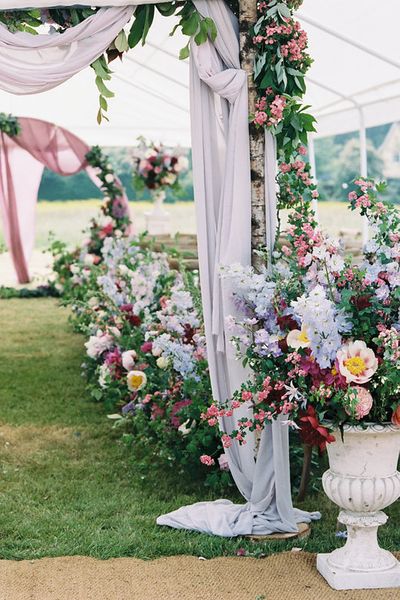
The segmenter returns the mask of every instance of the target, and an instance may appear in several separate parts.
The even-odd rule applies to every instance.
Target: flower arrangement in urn
[[[274,251],[272,271],[256,272],[250,267],[234,265],[222,270],[222,277],[231,280],[238,315],[229,317],[233,341],[241,358],[251,367],[254,375],[235,395],[234,400],[226,409],[236,411],[246,402],[254,408],[253,418],[238,418],[237,427],[229,436],[229,444],[234,440],[244,444],[247,431],[260,430],[265,424],[278,417],[283,418],[289,426],[300,430],[303,440],[324,449],[326,444],[334,440],[331,430],[346,424],[357,425],[368,422],[400,424],[400,217],[395,207],[380,200],[378,195],[386,186],[366,179],[356,181],[357,190],[350,193],[350,209],[358,209],[368,218],[371,234],[360,265],[342,255],[340,242],[325,235],[319,227],[309,202],[299,203],[290,215],[286,242]],[[218,406],[219,416],[225,409]],[[210,407],[213,418],[216,407]]]
[[[232,265],[223,269],[222,275],[232,287],[236,313],[228,319],[239,357],[251,370],[251,377],[225,406],[212,405],[202,418],[213,426],[221,416],[238,414],[236,429],[223,435],[223,445],[245,444],[248,431],[260,431],[273,420],[298,430],[304,443],[328,450],[330,469],[323,475],[323,485],[328,497],[342,508],[339,519],[348,529],[347,544],[328,555],[318,555],[318,568],[334,589],[400,586],[400,565],[391,553],[379,548],[376,529],[388,519],[382,511],[400,496],[400,474],[396,471],[400,448],[400,216],[396,206],[380,201],[386,185],[363,177],[355,182],[356,189],[349,194],[350,208],[361,212],[369,221],[370,237],[359,263],[343,255],[339,241],[326,236],[319,227],[311,207],[311,198],[316,192],[307,180],[308,196],[291,195],[289,204],[292,208],[285,242],[277,245],[268,270],[256,272],[250,267]],[[288,174],[288,165],[281,165],[280,179]],[[244,405],[251,410],[243,412]]]
[[[165,195],[165,189],[170,188],[175,190],[179,190],[179,178],[182,173],[187,171],[189,163],[186,156],[177,152],[171,152],[161,143],[148,142],[141,137],[140,142],[135,159],[134,185],[137,190],[149,189],[155,202],[160,196],[164,201]]]

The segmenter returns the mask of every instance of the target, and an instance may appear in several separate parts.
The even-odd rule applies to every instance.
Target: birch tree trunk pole
[[[266,219],[264,173],[264,153],[265,149],[264,138],[264,131],[255,127],[251,122],[249,128],[251,179],[251,230],[252,264],[259,271],[264,264],[264,260],[255,253],[257,249],[266,245]],[[257,22],[257,0],[239,0],[240,59],[242,69],[248,74],[249,106],[249,113],[254,113],[257,94],[253,76],[254,50],[251,44],[249,34],[250,28]]]

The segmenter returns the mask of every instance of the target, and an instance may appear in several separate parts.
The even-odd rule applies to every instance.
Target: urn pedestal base
[[[368,589],[389,588],[400,588],[400,563],[396,561],[395,567],[383,571],[365,572],[359,572],[332,567],[329,563],[330,554],[318,554],[317,559],[317,569],[331,587],[336,590]]]
[[[145,212],[146,225],[146,229],[149,235],[165,235],[171,233],[171,218],[169,213],[165,211],[161,212],[157,212]]]

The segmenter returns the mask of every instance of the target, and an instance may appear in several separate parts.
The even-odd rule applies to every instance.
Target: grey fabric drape
[[[194,0],[196,6],[203,16],[211,17],[217,25],[218,35],[214,45],[209,41],[201,46],[191,45],[191,102],[193,163],[201,284],[210,371],[214,398],[219,401],[227,400],[248,375],[235,358],[224,321],[226,316],[235,313],[229,284],[219,278],[219,266],[238,262],[247,266],[251,261],[251,196],[249,150],[247,76],[240,67],[237,22],[223,0]],[[227,451],[231,472],[238,487],[247,502],[241,506],[225,500],[195,503],[158,518],[157,524],[195,530],[227,537],[253,533],[296,532],[298,522],[319,518],[319,513],[307,513],[293,509],[290,488],[287,427],[277,421],[263,431],[256,461],[254,457],[254,436],[249,436],[247,445],[240,446],[235,443]],[[266,153],[267,201],[272,197],[272,213],[274,209],[276,152],[273,140],[267,136]],[[221,427],[227,432],[234,428],[236,417],[222,419]],[[272,243],[274,226],[270,223],[268,244]]]

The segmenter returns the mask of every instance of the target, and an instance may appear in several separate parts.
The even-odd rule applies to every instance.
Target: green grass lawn
[[[0,443],[1,485],[0,538],[0,559],[32,559],[46,556],[87,555],[102,558],[129,556],[152,558],[163,555],[188,554],[207,557],[235,554],[238,548],[267,553],[298,546],[310,551],[328,551],[342,543],[335,536],[337,510],[322,494],[310,498],[302,507],[322,510],[323,519],[313,526],[312,535],[308,540],[285,543],[280,542],[256,544],[242,539],[231,540],[157,527],[154,521],[158,515],[182,505],[211,497],[209,492],[181,480],[172,480],[155,470],[145,480],[135,469],[131,454],[119,441],[101,407],[88,400],[80,373],[80,365],[83,359],[83,339],[72,332],[67,320],[68,312],[51,299],[34,300],[0,300],[0,326],[2,341],[0,348],[0,396],[1,410]],[[392,520],[382,530],[382,541],[389,550],[398,550],[400,546],[400,506],[398,502],[389,512]]]

